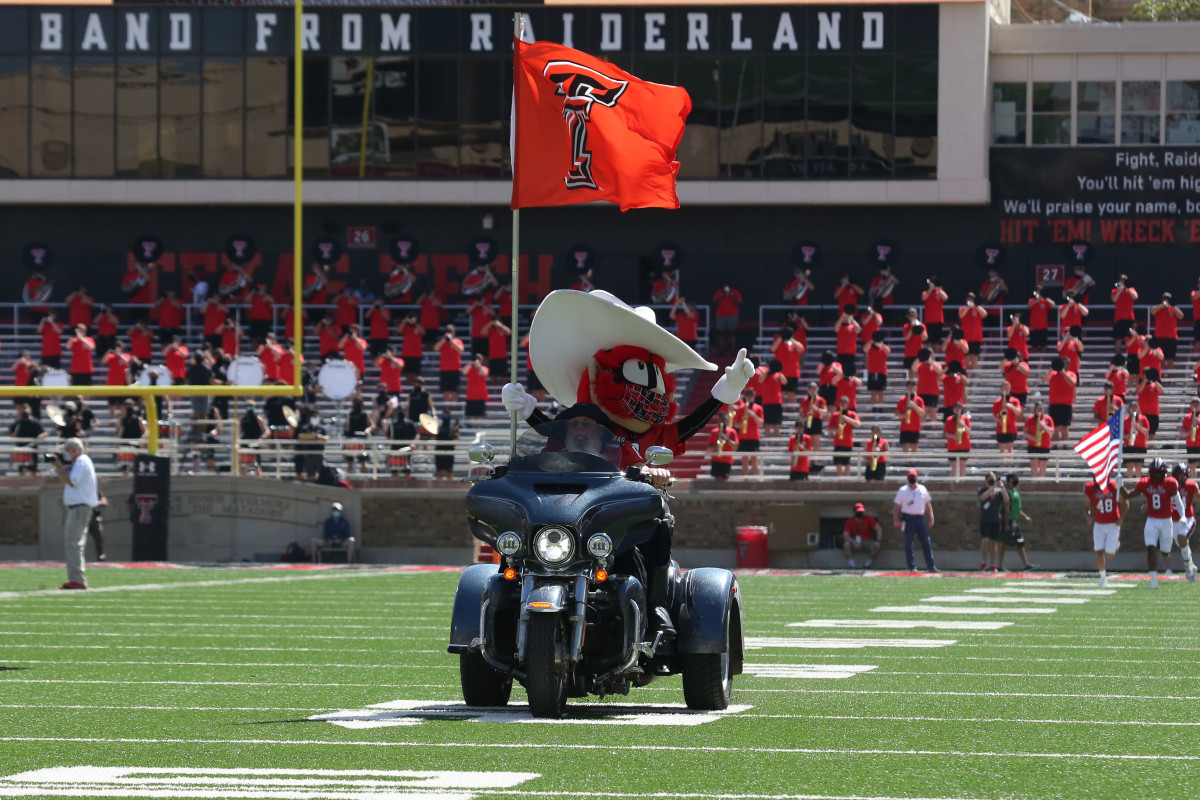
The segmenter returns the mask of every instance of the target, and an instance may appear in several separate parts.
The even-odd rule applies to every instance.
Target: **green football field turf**
[[[517,688],[508,712],[462,711],[456,658],[445,652],[456,571],[357,569],[304,570],[92,567],[89,592],[58,592],[62,567],[3,567],[0,573],[0,797],[486,798],[491,797],[896,798],[1188,798],[1200,795],[1197,602],[1200,586],[1173,579],[1151,592],[1143,580],[1121,578],[1104,594],[1088,578],[741,574],[750,673],[734,679],[734,708],[719,714],[685,712],[679,678],[667,678],[623,697],[571,702],[566,722],[534,721],[523,713],[524,692]]]

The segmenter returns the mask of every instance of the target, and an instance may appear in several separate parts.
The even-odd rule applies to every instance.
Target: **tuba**
[[[25,284],[22,291],[22,299],[27,304],[39,304],[48,301],[53,291],[53,282],[42,277],[42,284],[32,291],[29,284],[36,279],[31,277]]]
[[[238,278],[232,282],[219,285],[218,290],[219,295],[226,298],[239,295],[248,288],[249,280],[244,270],[239,269],[235,269]]]
[[[460,285],[460,293],[467,297],[474,298],[482,296],[490,288],[497,284],[495,277],[486,269],[480,272],[471,272],[464,278]]]
[[[999,278],[988,282],[987,288],[983,291],[980,299],[982,304],[992,304],[996,302],[1003,290],[1003,283]]]
[[[892,294],[897,284],[896,279],[889,268],[886,272],[886,277],[882,280],[869,287],[868,295],[871,301],[878,307],[888,295]]]
[[[406,267],[397,266],[392,272],[385,284],[384,291],[385,297],[392,299],[408,294],[416,283],[416,275]]]
[[[135,276],[122,282],[121,287],[122,292],[127,295],[131,295],[135,294],[149,282],[150,276],[150,272],[148,267],[139,263],[135,268],[136,272]]]
[[[679,286],[677,276],[664,273],[663,278],[665,286],[661,291],[653,293],[651,299],[654,304],[669,305],[673,305],[679,294]]]
[[[807,281],[803,279],[796,280],[796,286],[786,290],[783,294],[784,300],[791,302],[799,302],[806,294],[809,288]]]
[[[314,278],[313,282],[304,288],[302,294],[305,299],[310,299],[322,290],[325,286],[328,280],[327,273],[323,270],[315,270],[313,274]]]

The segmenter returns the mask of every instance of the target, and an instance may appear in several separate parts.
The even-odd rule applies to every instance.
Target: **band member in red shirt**
[[[883,342],[883,331],[876,331],[871,339],[864,347],[867,377],[867,387],[870,392],[870,398],[873,405],[882,405],[885,401],[885,393],[887,388],[888,368],[888,357],[892,351],[890,347]]]
[[[836,400],[836,385],[844,376],[842,365],[836,360],[832,352],[826,351],[822,356],[816,371],[820,395],[827,403],[832,405]]]
[[[81,325],[86,327],[92,325],[94,300],[85,286],[81,285],[77,290],[68,295],[65,301],[68,306],[68,325],[73,329]]]
[[[903,329],[904,343],[904,354],[903,361],[905,372],[910,371],[913,365],[917,361],[920,351],[925,348],[929,341],[926,327],[917,320],[914,310],[910,314],[910,321],[905,324]],[[941,342],[933,343],[933,347],[941,349]]]
[[[423,293],[418,301],[420,306],[419,323],[430,342],[438,337],[442,324],[443,303],[433,289]]]
[[[678,297],[669,313],[669,319],[676,324],[675,334],[677,338],[694,347],[698,340],[699,315],[697,310],[682,297]]]
[[[365,316],[368,324],[370,351],[373,356],[377,357],[385,351],[388,345],[391,327],[391,312],[384,305],[383,298],[378,298],[366,312]]]
[[[733,426],[737,429],[739,438],[738,453],[757,453],[760,449],[760,427],[763,422],[763,407],[754,402],[754,390],[747,387],[733,409]],[[743,475],[751,474],[760,476],[760,467],[757,455],[742,455],[741,460],[741,471]]]
[[[1185,446],[1190,465],[1194,468],[1200,467],[1200,398],[1193,397],[1190,402],[1189,409],[1182,422],[1181,426],[1185,439]]]
[[[74,335],[70,342],[71,356],[71,365],[70,369],[72,385],[91,386],[94,372],[94,365],[93,354],[96,348],[94,340],[87,336],[87,325],[80,325],[74,329]]]
[[[718,425],[710,433],[706,452],[710,455],[710,473],[714,480],[721,481],[727,481],[731,472],[733,461],[733,454],[736,450],[739,442],[736,430],[729,426],[729,415],[726,411],[718,415]]]
[[[293,306],[288,305],[284,313],[284,325],[283,336],[287,339],[293,339],[295,336],[294,324],[295,320]],[[307,319],[307,312],[302,309],[300,321],[301,323],[301,337],[306,336],[305,327]]]
[[[354,365],[360,382],[363,378],[365,371],[365,356],[368,349],[368,344],[366,340],[361,338],[359,326],[352,323],[340,341],[343,358]]]
[[[784,323],[770,345],[770,353],[780,362],[782,375],[785,379],[783,387],[784,398],[788,404],[794,403],[799,384],[801,373],[801,364],[806,348],[794,338],[795,328],[791,323]]]
[[[58,322],[55,311],[48,311],[38,324],[36,330],[41,336],[41,363],[47,367],[60,368],[63,350],[62,337],[64,326]]]
[[[945,316],[944,305],[948,299],[948,295],[940,285],[940,279],[936,276],[932,276],[927,281],[927,286],[920,296],[924,307],[925,327],[928,333],[929,346],[936,351],[940,350],[944,331]]]
[[[246,269],[242,266],[235,264],[230,264],[229,268],[223,273],[217,288],[217,294],[228,303],[240,303],[244,301],[249,285],[249,279]]]
[[[901,283],[888,266],[883,266],[878,271],[877,275],[872,278],[868,288],[869,302],[880,307],[892,305],[893,301],[894,290]]]
[[[1008,287],[996,269],[988,269],[986,278],[981,285],[979,296],[982,306],[1003,306]]]
[[[1017,351],[1011,347],[1005,350],[1004,359],[999,367],[1005,381],[1009,383],[1011,392],[1024,406],[1028,399],[1028,380],[1030,372],[1029,366]]]
[[[1065,295],[1065,303],[1059,307],[1059,327],[1060,333],[1074,326],[1082,326],[1083,320],[1089,313],[1087,306],[1079,302],[1075,294],[1068,291]]]
[[[403,373],[404,361],[396,356],[394,348],[389,345],[385,349],[384,353],[377,359],[376,363],[380,371],[380,378],[381,390],[377,398],[377,406],[381,409],[386,408],[389,401],[394,398],[398,404],[403,388]]]
[[[886,453],[891,449],[888,440],[882,436],[882,428],[878,425],[873,425],[871,429],[873,435],[865,441],[863,460],[865,467],[864,477],[867,482],[885,480],[888,459]]]
[[[1041,401],[1035,401],[1032,414],[1027,415],[1024,426],[1028,453],[1030,457],[1030,476],[1035,477],[1046,477],[1048,459],[1036,457],[1050,454],[1054,429],[1053,419],[1045,412]]]
[[[127,303],[139,305],[150,305],[154,300],[153,292],[154,272],[157,267],[156,261],[146,264],[135,262],[127,268],[121,282],[121,288]],[[131,311],[135,319],[143,318],[147,315],[148,309],[144,308],[138,308]]]
[[[1109,294],[1114,305],[1114,322],[1112,331],[1115,348],[1119,351],[1122,342],[1127,334],[1131,324],[1136,320],[1134,305],[1139,296],[1136,289],[1128,285],[1129,281],[1128,276],[1120,274],[1113,289]]]
[[[811,280],[811,269],[795,267],[792,280],[786,284],[783,290],[783,299],[785,303],[791,303],[798,306],[805,306],[809,304],[810,293],[815,290],[815,286]]]
[[[778,359],[771,359],[766,367],[760,367],[757,371],[757,381],[752,380],[756,385],[757,394],[756,399],[760,398],[763,411],[763,431],[766,436],[778,436],[783,418],[783,404],[784,396],[783,389],[786,379],[782,373],[782,365]]]
[[[426,330],[419,324],[417,314],[410,312],[398,325],[397,332],[401,339],[401,356],[405,361],[404,373],[410,377],[420,375],[423,355],[423,337]]]
[[[880,330],[883,322],[883,318],[872,302],[867,306],[859,320],[860,324],[860,341],[865,348],[866,343],[872,340],[873,334]]]
[[[837,359],[840,364],[845,375],[852,377],[855,373],[855,365],[858,346],[858,337],[861,331],[861,326],[854,317],[855,306],[848,304],[843,306],[841,315],[833,326],[836,337],[836,345]]]
[[[965,306],[959,308],[958,313],[965,340],[968,346],[968,354],[964,366],[969,370],[977,369],[979,356],[982,352],[983,332],[983,322],[987,317],[987,310],[977,305],[974,293],[968,293]]]
[[[1113,384],[1114,388],[1114,396],[1124,401],[1126,396],[1127,384],[1129,373],[1125,366],[1125,358],[1118,354],[1112,357],[1106,371],[1105,377],[1105,381]]]
[[[343,287],[336,298],[335,322],[340,327],[344,329],[358,322],[358,313],[359,301],[348,287]]]
[[[1124,462],[1127,477],[1142,477],[1143,457],[1147,453],[1148,439],[1150,427],[1146,416],[1140,412],[1138,400],[1134,396],[1126,406],[1123,425],[1123,444]]]
[[[804,432],[811,440],[813,450],[819,450],[823,431],[823,422],[828,413],[828,405],[826,400],[819,395],[817,382],[809,382],[807,389],[807,393],[799,402],[800,421],[804,423]]]
[[[223,300],[218,296],[208,298],[202,307],[203,315],[203,333],[205,342],[215,348],[221,345],[221,328],[228,317],[229,311]]]
[[[1165,366],[1169,369],[1173,367],[1177,351],[1178,337],[1178,322],[1184,318],[1184,312],[1173,304],[1171,292],[1163,292],[1160,304],[1151,309],[1151,315],[1154,321],[1154,346],[1162,350],[1165,361]]]
[[[853,555],[854,550],[867,550],[867,556],[863,568],[869,568],[881,550],[882,528],[876,517],[866,514],[863,503],[856,503],[854,507],[854,515],[845,522],[843,529],[843,553],[851,570],[857,568]]]
[[[1044,295],[1045,287],[1039,285],[1035,289],[1031,298],[1028,303],[1030,317],[1029,328],[1030,326],[1029,343],[1033,350],[1039,353],[1044,352],[1048,341],[1048,312],[1054,308],[1054,303]]]
[[[916,379],[917,392],[924,404],[925,408],[926,420],[933,420],[939,405],[943,372],[942,367],[932,359],[932,351],[928,348],[923,348],[918,355],[918,361],[914,364],[909,376]]]
[[[916,391],[916,382],[911,379],[906,381],[905,392],[898,402],[895,409],[895,416],[900,420],[899,431],[899,439],[903,452],[917,452],[919,443],[923,417],[925,413],[925,404]]]
[[[472,349],[472,355],[479,353],[487,357],[488,351],[488,342],[486,328],[494,313],[491,307],[482,299],[477,299],[468,303],[467,314],[470,321],[470,334]]]
[[[181,300],[177,297],[174,289],[167,289],[165,297],[158,299],[154,305],[154,311],[157,315],[159,342],[163,345],[169,344],[175,336],[180,335],[185,317],[185,310]]]
[[[176,335],[171,343],[163,348],[162,353],[165,365],[174,383],[186,383],[187,361],[189,354],[189,349],[183,345],[181,338]]]
[[[262,365],[265,379],[270,381],[286,379],[291,376],[284,376],[281,371],[281,360],[283,353],[282,348],[278,345],[273,332],[268,332],[264,342],[257,349],[256,354]]]
[[[1107,587],[1106,560],[1115,556],[1119,547],[1120,523],[1121,515],[1128,510],[1129,500],[1121,496],[1117,482],[1111,478],[1101,487],[1094,479],[1086,483],[1084,489],[1086,500],[1085,512],[1087,519],[1093,523],[1093,541],[1097,566],[1099,573],[1099,587]]]
[[[849,273],[846,273],[841,276],[839,284],[834,291],[834,295],[837,307],[842,310],[848,305],[857,306],[859,300],[865,293],[861,287],[853,282]]]
[[[490,370],[486,365],[483,354],[478,352],[473,358],[470,364],[462,369],[462,374],[466,376],[467,384],[465,416],[470,419],[480,419],[486,417],[486,406],[489,399],[488,379]]]
[[[991,411],[996,424],[996,436],[999,452],[1005,454],[1002,458],[1002,462],[1007,464],[1011,463],[1011,456],[1016,439],[1019,432],[1022,415],[1022,406],[1019,400],[1011,394],[1011,388],[1009,382],[1003,381],[1001,388],[1001,394],[993,403]]]
[[[153,360],[153,344],[154,336],[147,326],[144,320],[137,320],[127,333],[130,343],[130,355],[148,366]]]
[[[1174,539],[1172,513],[1174,509],[1182,510],[1182,504],[1178,494],[1179,486],[1175,478],[1168,475],[1166,461],[1156,457],[1149,464],[1149,476],[1140,478],[1132,491],[1121,488],[1121,498],[1126,501],[1135,493],[1142,494],[1146,501],[1146,519],[1144,529],[1144,541],[1147,553],[1147,562],[1150,581],[1148,588],[1154,589],[1158,588],[1157,572],[1158,552],[1162,553],[1164,561],[1169,557]]]
[[[833,442],[835,454],[833,458],[837,476],[842,477],[847,477],[851,475],[850,454],[854,447],[855,430],[862,425],[857,413],[849,408],[849,398],[843,395],[838,406],[830,415],[830,429],[834,435]]]
[[[946,449],[950,456],[951,476],[965,477],[966,471],[966,455],[971,451],[971,429],[972,425],[970,413],[963,410],[962,402],[954,404],[951,408],[951,412],[945,419],[943,426],[946,439]]]
[[[113,311],[110,305],[105,304],[93,320],[93,325],[96,332],[97,352],[105,353],[114,348],[117,341],[119,318]]]
[[[814,450],[811,437],[804,432],[804,422],[801,418],[795,422],[795,432],[790,436],[787,449],[790,454],[789,480],[808,480],[810,470],[809,453]]]
[[[274,317],[273,306],[276,300],[266,292],[265,284],[257,284],[249,296],[250,307],[248,312],[249,328],[250,336],[259,341],[265,339],[266,333],[272,330]]]
[[[463,372],[462,357],[465,347],[461,339],[456,338],[454,325],[447,325],[443,336],[433,346],[433,350],[439,354],[439,387],[448,402],[457,402],[460,383]]]
[[[304,360],[302,355],[297,356],[291,339],[285,339],[282,348],[282,354],[277,358],[278,366],[279,378],[284,384],[291,385],[295,385],[296,381],[295,376],[295,359],[299,358],[300,364],[303,365]]]
[[[238,357],[241,353],[241,341],[244,331],[241,327],[236,324],[236,320],[232,317],[228,317],[221,329],[221,350],[231,358]]]
[[[113,386],[121,386],[128,385],[130,356],[124,352],[123,346],[119,341],[113,349],[104,355],[103,360],[107,368],[106,385]],[[110,402],[110,407],[115,408],[123,402],[123,398],[111,397]]]
[[[1110,382],[1105,382],[1102,395],[1095,401],[1092,408],[1094,420],[1097,424],[1103,424],[1123,406],[1123,400],[1114,394],[1114,385]]]
[[[1136,323],[1130,326],[1129,332],[1124,341],[1124,347],[1126,356],[1125,361],[1126,368],[1130,376],[1140,375],[1140,355],[1148,346],[1145,338],[1141,334]]]
[[[969,362],[970,353],[969,344],[966,340],[965,333],[956,325],[951,331],[949,340],[945,346],[943,366],[947,370],[952,363],[958,363],[962,366],[966,366]]]
[[[488,322],[484,329],[488,339],[489,369],[492,381],[507,381],[505,374],[508,370],[508,346],[511,335],[511,329],[502,323],[499,319],[495,317]]]
[[[1171,475],[1178,482],[1181,505],[1173,506],[1172,522],[1174,535],[1184,561],[1186,579],[1190,582],[1195,582],[1197,569],[1192,557],[1189,538],[1195,527],[1195,513],[1194,502],[1200,487],[1194,480],[1189,479],[1189,467],[1187,463],[1179,462],[1172,469]]]
[[[738,290],[731,288],[727,280],[722,288],[713,295],[713,302],[716,306],[715,313],[715,322],[717,346],[722,349],[730,350],[734,349],[739,321],[742,296]]]
[[[1015,313],[1010,316],[1010,323],[1007,330],[1008,342],[1008,347],[1014,348],[1021,356],[1023,360],[1029,361],[1029,352],[1028,339],[1030,332],[1028,326],[1024,325],[1020,313]]]
[[[947,370],[943,378],[943,405],[941,412],[944,417],[951,413],[954,404],[962,404],[966,398],[966,389],[970,379],[960,364],[953,362]]]
[[[329,299],[330,266],[315,261],[311,267],[312,273],[305,277],[302,293],[306,304],[320,306],[328,305]]]
[[[1153,368],[1145,369],[1137,384],[1137,395],[1139,407],[1148,420],[1149,426],[1149,440],[1154,442],[1160,423],[1160,400],[1165,391],[1163,385],[1160,381],[1158,370]]]
[[[319,353],[322,361],[338,358],[338,351],[343,330],[334,322],[334,312],[327,310],[325,315],[315,326],[318,338]]]
[[[1073,326],[1064,331],[1057,347],[1058,354],[1066,361],[1066,368],[1078,376],[1080,374],[1079,369],[1080,357],[1085,348],[1082,342],[1082,329],[1078,326]]]
[[[1069,436],[1069,427],[1072,421],[1072,414],[1078,380],[1077,374],[1066,369],[1065,359],[1056,356],[1051,361],[1051,368],[1043,379],[1048,385],[1049,413],[1055,424],[1055,440],[1066,441]]]
[[[412,303],[413,288],[416,283],[416,276],[410,265],[397,263],[387,277],[384,287],[384,294],[388,303],[404,305]]]

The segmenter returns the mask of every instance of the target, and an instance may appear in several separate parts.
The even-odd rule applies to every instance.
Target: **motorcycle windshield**
[[[610,430],[586,418],[578,417],[563,421],[550,421],[527,430],[516,440],[516,447],[509,463],[509,472],[602,473],[614,473],[620,471],[621,457],[620,444]]]

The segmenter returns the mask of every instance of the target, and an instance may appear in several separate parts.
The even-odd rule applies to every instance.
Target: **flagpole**
[[[512,208],[512,254],[510,267],[511,273],[511,309],[510,382],[516,384],[518,377],[519,335],[518,307],[519,303],[519,261],[520,257],[519,234],[519,208]],[[512,138],[514,145],[511,149],[510,160],[515,182],[517,149],[515,145],[517,132],[516,93],[513,91]],[[510,459],[515,452],[518,420],[517,412],[513,411],[510,415]],[[523,35],[523,15],[518,11],[514,16],[514,40],[521,40]],[[513,77],[514,83],[519,77],[514,69]]]

